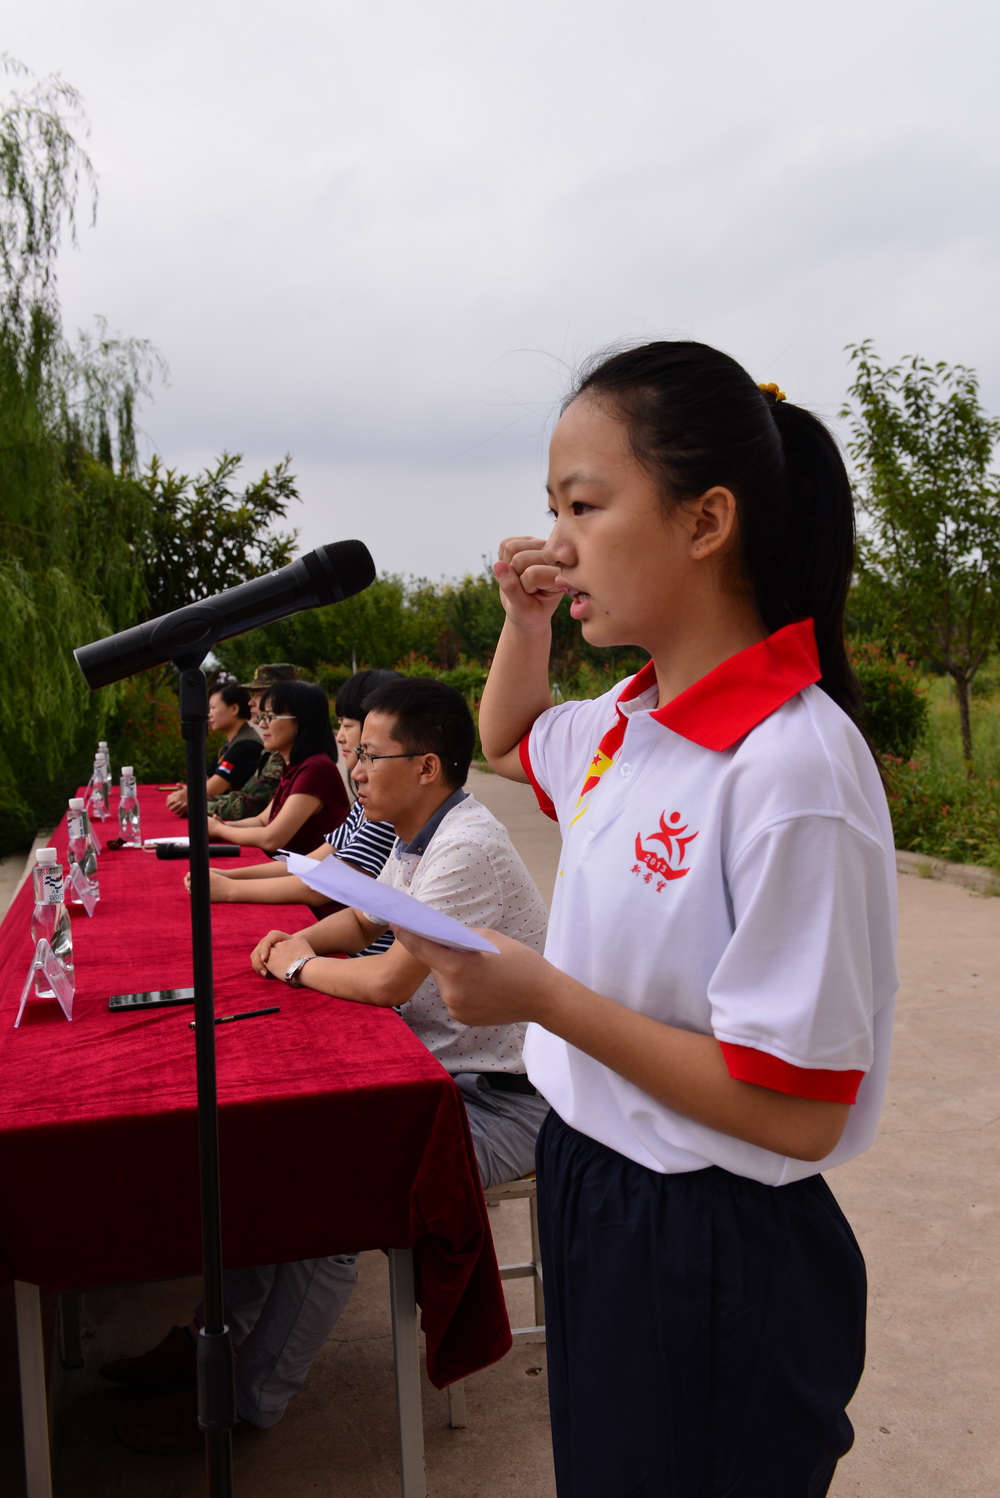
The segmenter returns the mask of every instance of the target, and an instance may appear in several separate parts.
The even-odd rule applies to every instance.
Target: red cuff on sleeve
[[[519,746],[519,755],[521,764],[535,793],[540,810],[552,820],[558,822],[558,818],[552,801],[538,783],[531,766],[529,754],[529,733],[521,739]]]
[[[725,1042],[719,1042],[731,1077],[787,1094],[814,1100],[854,1104],[864,1072],[859,1070],[838,1071],[797,1067],[760,1050]]]

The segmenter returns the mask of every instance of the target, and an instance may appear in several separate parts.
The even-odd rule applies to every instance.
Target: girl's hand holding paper
[[[449,916],[406,893],[367,876],[335,857],[318,862],[306,856],[286,852],[287,869],[312,888],[397,930],[411,931],[443,946],[463,951],[496,953],[498,949],[493,942]]]

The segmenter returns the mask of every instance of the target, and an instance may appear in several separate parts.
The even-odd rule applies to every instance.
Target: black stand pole
[[[205,1434],[209,1498],[230,1498],[232,1491],[231,1429],[236,1419],[233,1353],[229,1329],[224,1320],[217,1095],[205,749],[207,733],[208,699],[206,679],[199,658],[174,661],[180,672],[180,706],[182,733],[186,743],[192,935],[194,972],[196,1061],[201,1202],[204,1321],[197,1351],[198,1421]]]

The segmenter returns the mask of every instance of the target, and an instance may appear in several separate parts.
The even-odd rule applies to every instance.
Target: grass
[[[957,704],[950,681],[933,678],[927,680],[928,728],[923,741],[911,761],[890,760],[888,764],[889,796],[897,847],[933,857],[1000,870],[1000,691],[993,687],[972,699],[973,775],[969,777],[962,753]]]

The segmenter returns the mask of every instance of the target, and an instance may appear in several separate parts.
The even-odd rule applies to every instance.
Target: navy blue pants
[[[570,1128],[552,1111],[538,1140],[538,1194],[546,1308],[548,1377],[558,1498],[822,1498],[854,1434],[844,1410],[860,1379],[864,1360],[866,1281],[862,1252],[822,1176],[774,1189],[714,1167],[675,1176],[654,1173]]]

